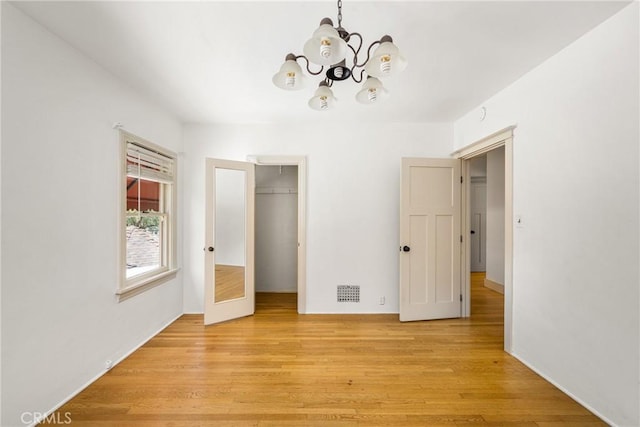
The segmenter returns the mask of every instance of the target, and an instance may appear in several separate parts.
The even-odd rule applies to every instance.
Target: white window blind
[[[175,159],[163,154],[138,145],[133,142],[128,141],[126,149],[127,171],[127,176],[137,178],[170,184],[174,183],[174,167]]]

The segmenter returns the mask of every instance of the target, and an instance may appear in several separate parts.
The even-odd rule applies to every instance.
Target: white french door
[[[454,318],[461,316],[461,174],[461,160],[455,159],[402,158],[400,225],[400,321],[406,321]]]
[[[254,218],[255,196],[255,172],[253,163],[206,158],[206,210],[205,233],[205,302],[204,323],[207,325],[254,314],[255,309],[254,274]]]

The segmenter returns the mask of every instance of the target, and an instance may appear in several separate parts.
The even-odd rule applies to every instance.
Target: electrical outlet
[[[112,368],[113,364],[114,363],[110,360],[107,360],[105,363],[105,368],[106,370],[110,370]]]
[[[384,305],[386,303],[386,299],[383,295],[382,297],[380,297],[379,303],[380,305]]]

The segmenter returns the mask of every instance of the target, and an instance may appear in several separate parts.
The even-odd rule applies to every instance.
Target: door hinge
[[[463,241],[463,237],[464,236],[460,235],[460,243],[464,242]]]
[[[460,178],[460,182],[462,185],[463,181],[463,176],[461,176]]]
[[[464,301],[463,300],[463,297],[461,293],[460,295],[460,302]]]

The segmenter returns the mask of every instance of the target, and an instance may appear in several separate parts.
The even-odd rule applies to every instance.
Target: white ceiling
[[[271,79],[289,52],[301,54],[303,45],[325,15],[336,21],[337,7],[335,1],[279,1],[117,2],[104,1],[82,2],[17,2],[16,6],[125,82],[176,115],[184,122],[219,123],[286,123],[325,120],[373,122],[446,122],[456,119],[520,77],[625,6],[628,2],[602,1],[467,1],[343,1],[343,27],[363,35],[365,47],[385,34],[390,34],[410,64],[402,74],[383,81],[390,93],[384,104],[360,105],[353,100],[360,86],[351,81],[337,82],[332,89],[340,102],[335,110],[320,112],[309,109],[307,103],[320,79],[316,77],[300,92],[285,92],[273,86]]]

